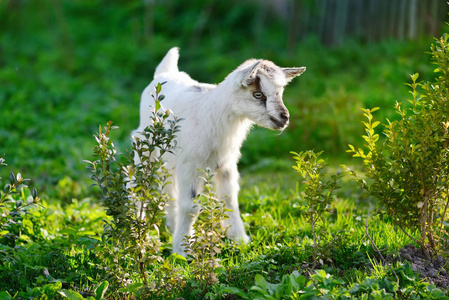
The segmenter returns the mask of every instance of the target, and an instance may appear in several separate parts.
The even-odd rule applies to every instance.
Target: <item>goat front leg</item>
[[[250,239],[245,231],[243,222],[240,215],[238,202],[239,182],[239,175],[236,164],[231,166],[223,167],[217,170],[216,180],[217,192],[217,196],[225,202],[226,208],[231,210],[226,213],[228,217],[224,222],[224,226],[228,228],[227,233],[228,237],[240,243],[248,243]]]
[[[186,237],[193,236],[193,224],[197,217],[200,210],[199,206],[193,202],[200,190],[199,178],[199,174],[197,170],[193,168],[185,168],[181,166],[178,170],[177,175],[177,188],[178,192],[176,221],[176,225],[173,236],[173,248],[172,252],[186,257],[186,250],[184,245]]]
[[[176,200],[178,195],[176,187],[176,177],[172,175],[172,182],[166,185],[165,190],[170,198],[166,206],[166,225],[169,229],[171,233],[175,232],[178,214],[177,211],[178,211],[177,204],[178,204]]]

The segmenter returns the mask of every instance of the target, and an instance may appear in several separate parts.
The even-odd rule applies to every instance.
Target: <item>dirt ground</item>
[[[449,275],[445,268],[448,261],[440,255],[434,256],[431,260],[427,260],[420,249],[415,247],[413,244],[408,244],[402,248],[399,252],[401,258],[406,260],[410,262],[412,270],[413,270],[419,274],[421,278],[425,278],[429,282],[436,285],[437,287],[441,287],[445,288],[449,287]]]

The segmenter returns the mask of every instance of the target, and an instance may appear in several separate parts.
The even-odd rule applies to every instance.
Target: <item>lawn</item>
[[[215,284],[207,286],[206,291],[211,298],[229,298],[231,292],[251,298],[258,296],[265,299],[276,298],[276,283],[280,291],[288,293],[288,283],[282,278],[289,275],[294,279],[302,277],[306,278],[302,293],[331,299],[373,297],[429,298],[440,299],[443,292],[422,281],[398,253],[399,248],[411,243],[410,239],[392,225],[388,217],[372,213],[368,215],[370,203],[364,199],[353,183],[343,180],[342,187],[336,195],[326,215],[325,231],[320,237],[316,270],[311,270],[313,247],[311,226],[305,218],[307,208],[301,196],[301,190],[296,173],[286,169],[279,173],[259,173],[245,175],[242,179],[242,189],[240,195],[242,215],[251,238],[251,243],[242,247],[228,242],[222,245],[222,252],[219,256],[221,267],[215,270],[219,281]],[[0,289],[12,295],[18,292],[18,298],[39,297],[44,294],[50,297],[60,289],[76,291],[85,297],[94,295],[94,290],[106,279],[112,284],[106,292],[106,298],[113,299],[133,296],[119,291],[120,285],[112,274],[108,274],[108,259],[101,254],[104,249],[102,238],[102,220],[110,218],[95,198],[71,199],[69,204],[50,203],[44,200],[39,208],[34,208],[23,218],[21,230],[14,246],[2,244],[2,257]],[[179,271],[173,276],[183,276],[183,280],[162,296],[172,298],[195,299],[206,294],[198,289],[188,264],[169,255],[171,249],[169,236],[163,226],[161,254]],[[386,267],[365,233],[365,222],[369,222],[369,233],[400,278],[397,284],[392,271]],[[150,268],[154,272],[163,267],[157,265]],[[264,279],[268,287],[261,287]],[[9,298],[3,293],[4,300]]]

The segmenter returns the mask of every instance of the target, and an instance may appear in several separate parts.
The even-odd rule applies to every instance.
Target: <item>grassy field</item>
[[[270,293],[275,299],[274,289],[258,292],[251,286],[257,286],[256,276],[261,275],[268,283],[280,285],[284,292],[288,285],[281,286],[283,275],[302,274],[311,281],[307,291],[318,297],[326,297],[330,299],[374,297],[381,296],[425,299],[431,296],[432,287],[425,283],[405,264],[398,261],[391,265],[400,278],[397,284],[392,273],[381,261],[365,233],[365,226],[369,205],[350,182],[342,182],[343,187],[336,196],[326,217],[327,221],[324,227],[328,233],[320,237],[317,269],[326,272],[315,276],[311,268],[313,247],[311,227],[304,217],[307,208],[301,198],[296,176],[292,171],[275,174],[252,174],[242,178],[241,203],[243,217],[252,240],[250,244],[243,246],[226,243],[220,256],[222,268],[217,269],[219,283],[207,287],[207,292],[215,298],[229,298],[229,293],[237,288],[251,298],[258,296],[268,300]],[[14,295],[17,291],[20,298],[40,297],[43,293],[51,297],[59,288],[77,291],[86,297],[93,294],[96,287],[106,279],[114,283],[106,268],[107,262],[97,253],[101,249],[102,219],[107,219],[104,210],[94,198],[77,199],[73,199],[70,204],[63,205],[44,201],[41,209],[34,209],[23,219],[23,227],[14,249],[2,244],[2,257],[0,289]],[[396,258],[401,247],[411,242],[403,233],[395,229],[387,218],[372,213],[369,217],[369,233],[385,256]],[[193,299],[200,297],[190,273],[189,266],[182,261],[167,258],[180,270],[178,276],[183,275],[187,283],[177,285],[163,297]],[[109,299],[130,297],[118,292],[119,285],[112,285],[105,295]],[[162,237],[164,245],[161,249],[164,256],[168,257],[170,250],[169,236],[163,232]],[[440,297],[443,293],[437,289],[434,293]]]
[[[154,18],[153,33],[145,32],[143,1],[115,2],[105,5],[100,1],[34,1],[24,2],[0,2],[0,156],[9,165],[0,167],[1,187],[10,183],[10,172],[32,179],[28,186],[37,188],[41,203],[9,227],[3,227],[4,215],[0,220],[0,299],[47,299],[57,298],[131,299],[142,297],[137,288],[141,282],[131,257],[124,257],[120,264],[130,274],[126,285],[111,274],[111,262],[105,254],[107,245],[103,237],[103,220],[109,219],[99,201],[98,190],[89,187],[92,183],[83,160],[91,160],[95,133],[110,120],[120,127],[112,136],[121,152],[130,147],[129,133],[138,126],[140,92],[151,80],[156,65],[170,47],[181,46],[180,68],[199,81],[219,83],[226,75],[247,58],[263,57],[283,66],[306,66],[308,70],[285,89],[284,100],[291,113],[291,125],[282,135],[260,128],[253,129],[242,149],[240,207],[251,241],[248,245],[236,245],[228,241],[220,245],[220,267],[215,270],[218,281],[203,288],[193,275],[195,268],[179,258],[170,256],[171,238],[165,227],[161,228],[161,254],[167,265],[156,264],[149,267],[150,274],[157,276],[166,269],[177,270],[172,276],[178,279],[161,294],[146,294],[154,298],[267,299],[441,299],[449,295],[447,289],[431,285],[419,277],[398,251],[412,240],[393,225],[389,216],[375,213],[374,200],[365,196],[348,175],[343,178],[325,217],[323,228],[319,233],[317,263],[313,270],[314,243],[311,225],[306,218],[308,208],[304,199],[304,185],[294,169],[290,151],[321,150],[330,163],[326,173],[335,174],[342,162],[359,170],[359,163],[346,154],[347,144],[362,145],[364,130],[360,108],[379,106],[378,119],[393,118],[394,101],[405,102],[408,97],[406,82],[410,82],[409,74],[420,72],[420,79],[430,79],[434,76],[428,53],[431,38],[427,37],[414,41],[389,40],[377,43],[348,41],[338,48],[325,47],[313,36],[301,41],[293,52],[287,51],[277,21],[267,27],[263,37],[255,43],[248,39],[242,24],[256,22],[245,5],[222,17],[229,30],[224,33],[218,21],[200,35],[192,24],[201,9],[194,5],[185,8],[182,15],[167,22],[163,14],[177,10],[159,3]],[[16,201],[5,205],[11,211],[31,200],[32,190],[25,189],[11,198],[24,200],[19,206]],[[367,221],[369,234],[388,262],[388,267],[371,242],[366,231]],[[447,264],[439,270],[449,271]]]

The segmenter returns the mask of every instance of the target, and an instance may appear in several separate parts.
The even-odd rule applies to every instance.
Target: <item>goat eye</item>
[[[256,99],[260,99],[265,95],[263,93],[259,92],[254,92],[253,95]]]

